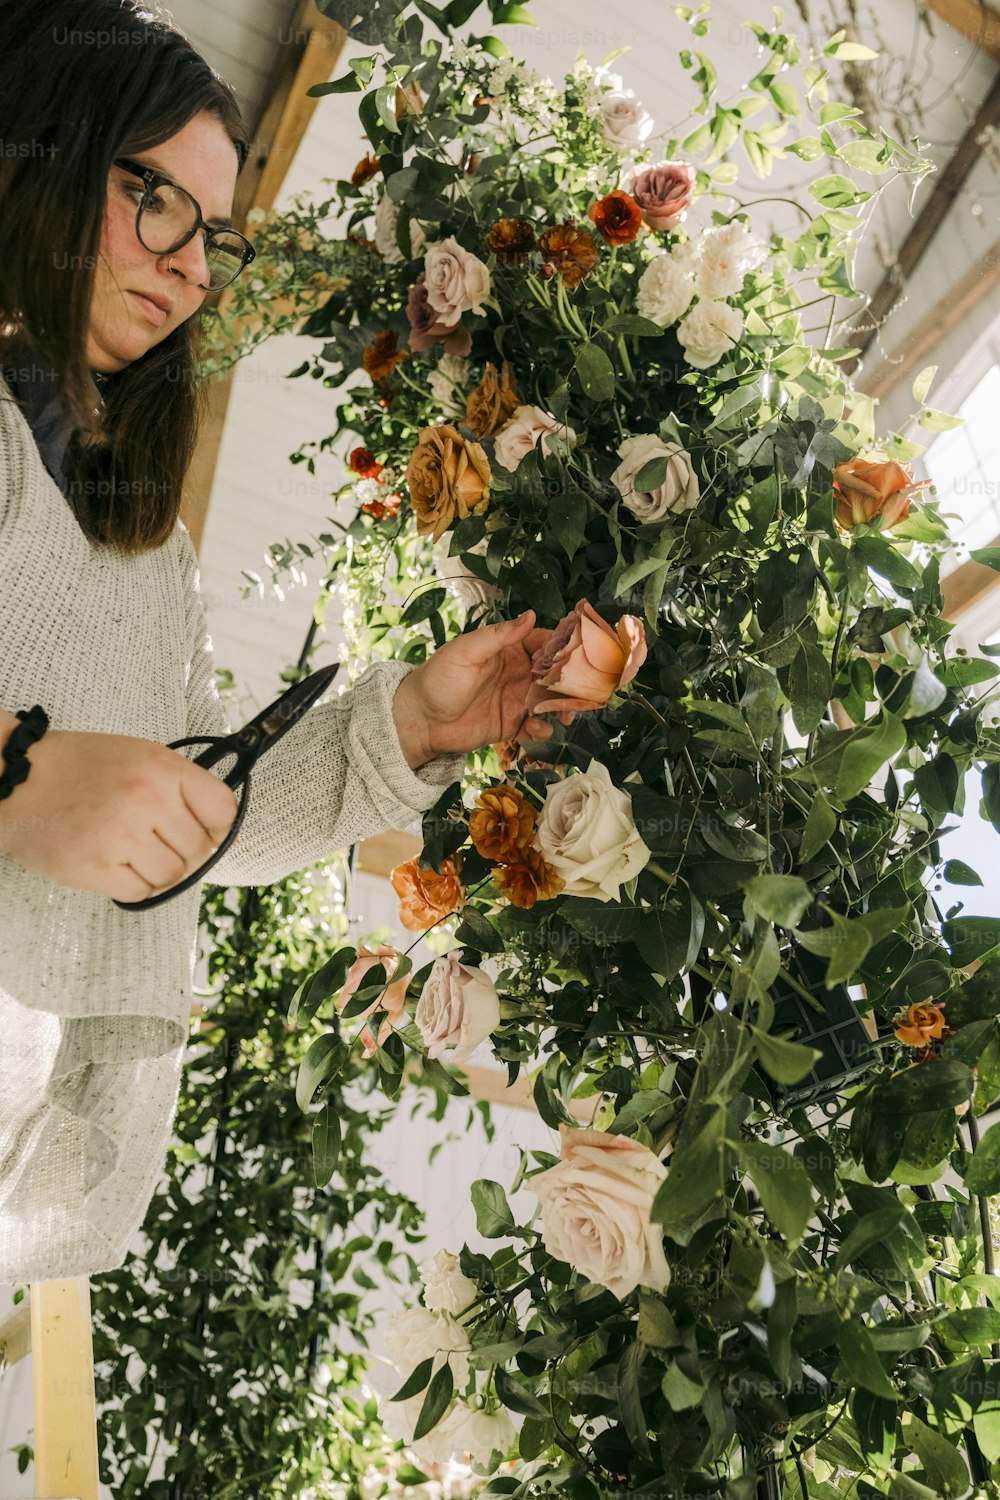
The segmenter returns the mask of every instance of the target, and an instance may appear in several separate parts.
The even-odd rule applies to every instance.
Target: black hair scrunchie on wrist
[[[16,717],[22,721],[11,733],[1,752],[5,765],[5,771],[0,777],[0,800],[10,796],[16,786],[26,780],[30,767],[26,753],[27,749],[41,738],[49,726],[48,716],[40,705],[35,705],[30,711],[17,711]]]

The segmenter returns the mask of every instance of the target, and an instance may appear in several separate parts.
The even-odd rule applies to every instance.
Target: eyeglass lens
[[[145,196],[140,209],[138,227],[139,237],[148,250],[160,254],[176,250],[189,235],[199,216],[195,202],[187,192],[173,185],[162,183]],[[218,228],[205,242],[210,288],[220,288],[233,280],[243,268],[246,257],[245,241],[233,232]]]

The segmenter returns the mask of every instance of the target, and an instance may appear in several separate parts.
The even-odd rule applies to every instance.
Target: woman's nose
[[[199,230],[188,242],[179,249],[161,258],[169,269],[171,265],[175,271],[180,270],[187,281],[206,289],[209,282],[209,273],[205,245],[204,232]]]

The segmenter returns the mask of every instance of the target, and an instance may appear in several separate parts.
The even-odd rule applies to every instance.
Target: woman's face
[[[148,251],[135,234],[136,213],[143,189],[141,180],[112,165],[92,302],[87,344],[88,367],[97,372],[113,373],[140,357],[198,311],[206,295],[207,272],[203,231],[199,231],[181,249],[168,255]],[[226,221],[231,213],[238,166],[235,146],[218,117],[202,111],[171,138],[152,149],[132,154],[130,159],[163,173],[194,196],[207,223]],[[162,301],[168,310],[165,320],[142,296]]]

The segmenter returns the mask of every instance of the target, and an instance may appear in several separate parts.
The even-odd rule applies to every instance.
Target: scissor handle
[[[166,748],[178,750],[191,745],[202,744],[209,747],[192,759],[191,764],[208,769],[229,755],[235,755],[236,763],[222,780],[233,789],[246,781],[253,763],[253,755],[262,737],[260,730],[249,733],[255,726],[248,726],[242,730],[226,736],[191,737],[170,742]],[[245,761],[249,758],[250,764],[245,766]]]

